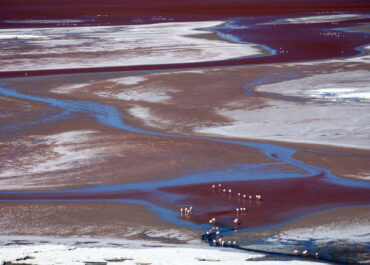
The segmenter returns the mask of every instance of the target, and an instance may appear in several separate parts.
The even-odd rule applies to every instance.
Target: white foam
[[[356,14],[333,14],[329,15],[330,14],[326,15],[310,16],[302,17],[292,18],[281,20],[278,22],[283,23],[299,24],[303,23],[305,24],[312,23],[321,23],[334,22],[348,20],[364,18],[365,17],[364,15]]]
[[[354,175],[355,174],[346,174],[345,177],[349,177],[350,178],[363,180],[368,181],[370,181],[370,171],[362,170],[361,171]]]
[[[350,93],[342,94],[338,95],[339,98],[352,99],[364,99],[369,100],[370,98],[370,92],[359,92],[355,93]]]
[[[25,34],[20,34],[15,33],[13,34],[0,34],[0,40],[13,39],[40,39],[45,37],[39,35]]]
[[[320,89],[317,89],[317,92],[320,93],[343,93],[352,92],[355,90],[352,88],[324,88]]]

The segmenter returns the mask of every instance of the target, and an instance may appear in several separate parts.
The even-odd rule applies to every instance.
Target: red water
[[[43,19],[86,18],[90,16],[103,15],[108,15],[108,17],[95,18],[102,22],[109,20],[112,23],[122,24],[133,23],[133,19],[140,17],[164,16],[173,18],[177,21],[190,21],[199,20],[222,19],[239,16],[249,16],[285,14],[289,14],[307,12],[324,12],[341,11],[366,12],[370,10],[370,2],[366,0],[301,0],[297,1],[289,0],[190,0],[183,1],[179,0],[106,0],[104,1],[98,0],[2,0],[0,4],[0,19]]]
[[[218,224],[223,227],[233,227],[235,218],[239,218],[239,223],[237,227],[247,228],[258,227],[275,224],[287,220],[306,214],[337,207],[344,206],[367,204],[370,200],[369,188],[351,188],[327,182],[323,179],[322,175],[309,178],[283,179],[267,180],[261,180],[238,182],[231,182],[223,185],[222,189],[212,189],[209,184],[197,185],[191,185],[184,187],[174,187],[164,189],[168,192],[184,195],[183,199],[177,201],[178,205],[184,204],[192,205],[195,210],[195,215],[190,217],[193,222],[200,223],[204,223],[212,217],[216,218]],[[253,199],[244,199],[242,195],[239,198],[238,193],[252,195]],[[237,213],[236,208],[246,208],[247,212]],[[232,190],[231,195],[222,191],[223,188]],[[262,196],[261,201],[254,198],[257,194]]]
[[[28,24],[4,23],[4,20],[25,19],[86,19],[78,25],[95,25],[107,23],[114,24],[156,23],[165,22],[157,17],[161,15],[174,21],[192,21],[222,19],[228,19],[238,17],[253,17],[259,22],[269,22],[273,20],[290,16],[298,16],[313,15],[312,11],[347,11],[366,12],[370,11],[370,1],[359,0],[355,1],[342,0],[338,1],[318,1],[314,0],[290,1],[285,0],[269,1],[245,1],[241,0],[225,1],[204,0],[200,1],[151,1],[147,0],[105,1],[61,1],[31,0],[27,1],[15,0],[6,0],[1,2],[0,15],[0,27],[6,28],[13,27],[35,27],[56,26],[56,24]],[[354,49],[368,43],[367,34],[359,33],[346,33],[340,32],[340,37],[321,35],[329,28],[349,27],[354,26],[358,23],[369,22],[369,18],[355,21],[344,21],[334,25],[329,23],[319,24],[300,24],[264,26],[252,21],[245,21],[241,24],[252,26],[242,30],[224,30],[246,42],[262,44],[278,51],[282,49],[287,52],[265,57],[237,59],[213,62],[158,65],[148,65],[71,69],[23,71],[11,72],[0,72],[0,77],[13,77],[39,75],[96,72],[125,71],[172,69],[180,69],[194,67],[207,67],[273,63],[303,61],[342,57],[358,55],[359,51]],[[265,15],[275,15],[269,18]]]
[[[31,201],[40,200],[55,201],[86,200],[91,201],[125,199],[131,199],[151,202],[163,207],[177,211],[180,216],[180,208],[193,206],[193,215],[183,217],[195,223],[208,223],[209,218],[216,217],[216,224],[223,227],[252,228],[275,224],[309,213],[345,206],[369,204],[370,198],[369,187],[348,187],[326,181],[324,174],[316,176],[305,178],[297,178],[243,181],[223,183],[221,188],[212,189],[211,184],[197,184],[156,189],[148,191],[133,190],[129,191],[95,191],[83,192],[79,191],[73,192],[40,192],[30,193],[26,192],[12,193],[0,193],[0,200],[24,200]],[[235,208],[246,208],[246,212],[238,213]],[[258,201],[254,195],[261,195],[262,199]],[[233,222],[235,218],[239,219],[237,226]],[[247,198],[242,198],[245,193]],[[253,199],[248,199],[250,194]],[[227,191],[223,192],[224,187]],[[231,193],[227,192],[231,189]]]

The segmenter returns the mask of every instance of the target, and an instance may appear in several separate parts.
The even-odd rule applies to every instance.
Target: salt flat
[[[101,262],[98,264],[114,264],[121,263],[134,265],[139,264],[166,265],[165,264],[181,265],[196,264],[219,264],[232,265],[239,264],[252,265],[256,264],[265,265],[269,264],[273,265],[290,264],[298,265],[313,264],[317,262],[296,260],[272,261],[263,261],[264,255],[248,252],[234,251],[204,247],[158,247],[152,248],[150,247],[138,249],[132,248],[100,248],[74,247],[62,245],[36,245],[34,246],[6,246],[0,247],[0,252],[4,252],[0,256],[0,261],[14,261],[18,259],[26,258],[22,262],[29,262],[32,264],[49,265],[58,264],[79,265]],[[262,259],[254,262],[253,259]],[[18,264],[16,262],[11,264]]]
[[[251,56],[259,56],[267,52],[262,46],[255,44],[234,43],[220,39],[210,38],[214,33],[205,30],[225,23],[221,21],[209,21],[207,22],[178,22],[141,25],[110,26],[69,27],[0,29],[0,42],[6,45],[8,41],[13,41],[6,49],[2,49],[0,53],[0,71],[14,71],[77,68],[144,65],[153,65],[179,63],[214,61]]]

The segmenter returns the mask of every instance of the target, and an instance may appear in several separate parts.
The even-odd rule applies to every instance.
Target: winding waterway
[[[0,192],[0,201],[21,201],[25,202],[46,201],[106,201],[125,202],[146,205],[151,210],[157,213],[159,218],[176,225],[205,230],[212,226],[208,223],[209,218],[216,217],[218,225],[223,228],[226,235],[233,226],[234,207],[247,206],[250,213],[254,217],[240,217],[242,221],[238,228],[242,232],[280,225],[307,214],[344,206],[368,205],[370,200],[369,192],[370,183],[339,178],[334,175],[327,169],[311,166],[292,158],[295,149],[272,144],[263,143],[181,135],[149,131],[130,126],[124,122],[124,116],[113,106],[92,102],[84,101],[64,100],[27,95],[8,88],[0,87],[0,94],[4,96],[39,102],[62,109],[64,114],[59,117],[68,118],[68,114],[87,114],[95,118],[98,123],[121,130],[136,133],[166,137],[176,137],[209,141],[213,141],[256,148],[277,162],[253,165],[235,165],[227,169],[193,174],[167,180],[114,185],[103,185],[67,190],[29,191],[6,191]],[[234,190],[234,193],[262,194],[263,201],[235,198],[225,198],[223,192],[211,190],[210,184],[219,183]],[[185,219],[179,214],[178,209],[187,205],[194,207],[194,214],[191,218]],[[286,169],[283,165],[290,165],[290,170]]]
[[[94,118],[99,124],[127,132],[164,137],[185,138],[189,140],[202,140],[254,148],[275,162],[247,165],[233,165],[223,170],[210,170],[178,177],[168,180],[123,184],[90,186],[77,189],[37,191],[0,191],[0,201],[14,201],[31,202],[40,201],[49,202],[112,201],[146,205],[152,211],[156,212],[159,218],[178,226],[184,226],[195,229],[208,230],[213,226],[208,223],[209,218],[217,218],[217,224],[224,235],[235,231],[233,221],[236,207],[246,207],[249,211],[240,218],[239,233],[281,225],[306,215],[341,207],[370,205],[370,183],[340,178],[331,173],[328,169],[308,165],[292,157],[298,149],[267,143],[175,134],[145,130],[125,123],[124,116],[115,106],[89,101],[67,100],[25,94],[0,84],[0,96],[42,103],[60,109],[62,113],[39,122],[49,123],[81,115],[88,115]],[[366,43],[362,34],[347,33],[352,42],[332,50],[335,40],[327,38],[320,50],[306,49],[313,44],[300,45],[323,30],[319,27],[307,26],[308,34],[299,39],[282,43],[276,40],[266,40],[265,44],[274,51],[278,51],[282,45],[290,54],[275,53],[264,57],[233,60],[222,62],[191,64],[187,66],[209,66],[285,62],[331,58],[341,56],[352,56],[359,53],[355,48]],[[271,17],[251,20],[240,18],[216,30],[221,37],[244,42],[258,42],[257,31],[263,27],[263,32],[278,31],[285,36],[293,30],[302,30],[302,26],[292,25],[265,25],[264,23],[276,19]],[[267,74],[263,79],[259,79],[244,86],[246,94],[254,92],[249,87],[270,82]],[[179,214],[179,208],[193,206],[193,215],[185,218]],[[353,27],[357,22],[343,22],[343,26]],[[255,194],[262,194],[262,200],[255,199]],[[232,190],[232,194],[225,194],[224,188]],[[239,198],[237,193],[246,194],[246,198]],[[282,99],[299,101],[299,99],[286,97]],[[173,66],[156,66],[155,69],[160,69]],[[133,67],[122,70],[136,70],[141,67]],[[223,188],[211,188],[211,185],[219,185]],[[185,68],[180,63],[174,68]],[[212,242],[212,236],[203,238]],[[18,74],[5,73],[9,76],[17,76]],[[331,260],[330,255],[325,258]]]

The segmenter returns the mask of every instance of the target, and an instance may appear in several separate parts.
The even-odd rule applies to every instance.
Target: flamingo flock
[[[232,190],[233,189],[227,188],[222,188],[222,184],[220,182],[216,187],[216,184],[211,185],[211,189],[215,191],[217,186],[219,191],[221,190],[224,193],[231,195],[233,195]],[[257,200],[262,200],[262,195],[258,194],[254,196],[250,194],[249,195],[245,194],[241,194],[240,192],[235,195],[239,198],[247,199],[245,198],[247,198],[251,200],[254,198]]]
[[[183,216],[190,216],[192,213],[192,206],[188,207],[190,208],[180,208],[180,215]]]
[[[209,224],[213,226],[208,232],[207,230],[205,235],[210,243],[214,246],[227,247],[236,247],[237,245],[236,241],[230,241],[226,242],[222,239],[220,230],[216,225],[216,218],[212,217],[214,218],[209,219]],[[239,200],[243,199],[244,200],[251,200],[262,201],[262,195],[258,194],[254,195],[250,194],[237,192],[236,194],[231,188],[224,187],[221,183],[216,184],[212,184],[210,189],[214,192],[218,192],[223,194],[227,194],[229,198],[236,198]],[[235,208],[235,215],[232,222],[234,224],[234,228],[235,232],[241,223],[240,220],[240,216],[245,214],[247,212],[247,208],[243,207]],[[190,217],[193,213],[193,206],[189,206],[185,208],[180,208],[180,217]]]
[[[305,256],[309,256],[310,254],[308,250],[304,250],[301,252],[298,250],[294,250],[293,254],[297,256],[301,255]],[[314,257],[319,258],[319,253],[317,252],[314,253],[316,254],[313,254]]]
[[[209,223],[212,224],[212,228],[206,232],[205,236],[208,242],[210,242],[212,246],[227,247],[237,247],[237,245],[236,241],[229,241],[226,243],[223,239],[220,232],[219,227],[215,226],[216,219],[214,218],[213,218],[209,220]]]
[[[216,226],[216,218],[212,217],[208,222],[212,226],[210,230],[206,231],[205,235],[202,237],[205,239],[213,246],[224,247],[238,247],[237,242],[235,241],[226,241],[222,238],[220,230],[218,226]],[[223,194],[227,194],[229,198],[237,198],[239,202],[239,200],[256,200],[259,204],[262,200],[262,194],[255,194],[255,195],[244,193],[238,192],[236,193],[230,188],[225,187],[220,183],[217,184],[212,184],[210,189],[214,192],[218,192]],[[241,223],[240,220],[240,216],[244,215],[247,211],[247,208],[243,207],[235,208],[235,215],[232,222],[234,225],[233,230],[237,231],[238,227]],[[189,206],[185,208],[180,208],[180,217],[190,217],[193,213],[193,206]],[[300,251],[298,250],[294,250],[293,254],[297,256],[313,256],[319,259],[319,253],[312,254],[307,250]]]
[[[320,35],[328,37],[340,38],[346,36],[342,33],[338,32],[320,32]]]
[[[222,183],[217,183],[219,184],[212,184],[211,186],[211,190],[215,192],[216,191],[228,195],[230,199],[236,197],[239,201],[240,199],[247,200],[251,200],[262,201],[262,196],[263,195],[259,194],[254,195],[245,193],[243,194],[239,192],[235,194],[231,188],[223,187]],[[240,223],[239,219],[239,215],[247,212],[247,208],[243,207],[237,207],[239,208],[235,208],[235,212],[236,216],[233,220],[234,226],[235,224],[234,229],[237,229],[237,225],[241,224]],[[192,215],[193,214],[192,210],[192,206],[187,207],[189,208],[180,208],[180,216],[184,216],[188,217]],[[216,220],[217,219],[213,218],[209,220],[209,223],[214,226]]]

